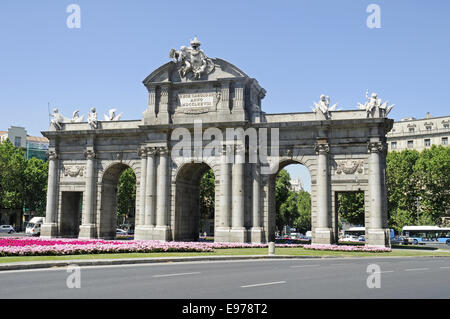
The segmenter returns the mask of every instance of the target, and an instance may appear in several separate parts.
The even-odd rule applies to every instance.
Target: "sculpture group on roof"
[[[63,115],[59,112],[58,108],[55,108],[51,116],[50,124],[57,130],[62,130],[62,124],[67,123],[81,123],[84,121],[85,115],[79,116],[79,109],[73,112],[72,118],[68,118]],[[87,122],[92,129],[98,129],[98,118],[96,108],[92,107],[88,116]],[[104,115],[105,121],[118,121],[121,119],[123,112],[116,116],[116,109],[110,109],[108,113],[110,115]]]
[[[178,65],[180,76],[184,78],[191,72],[193,73],[194,79],[200,79],[202,75],[211,73],[215,67],[213,61],[209,58],[206,55],[200,48],[201,44],[197,37],[195,37],[194,40],[190,41],[190,48],[185,46],[181,46],[180,50],[171,49],[169,56]]]
[[[372,93],[369,98],[369,89],[366,92],[366,98],[367,100],[364,104],[358,103],[358,109],[367,111],[367,117],[374,117],[376,113],[381,117],[385,117],[388,115],[395,105],[396,104],[389,105],[388,100],[383,103],[376,93]],[[319,103],[313,102],[315,107],[312,107],[314,113],[323,115],[325,119],[331,119],[331,112],[336,110],[337,104],[330,106],[330,97],[323,94],[320,97]]]

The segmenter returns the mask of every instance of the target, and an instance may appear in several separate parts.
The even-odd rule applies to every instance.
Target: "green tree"
[[[8,139],[0,144],[0,208],[7,209],[23,209],[25,196],[24,191],[25,184],[24,173],[26,166],[25,154],[20,148],[16,148]]]
[[[136,177],[133,170],[131,168],[127,168],[121,175],[119,179],[118,189],[117,194],[117,208],[118,216],[122,218],[122,221],[125,221],[125,219],[134,216],[135,212],[136,192]]]
[[[209,169],[202,177],[200,181],[200,220],[202,220],[214,217],[215,199],[215,177],[212,169]]]
[[[365,212],[364,201],[364,192],[338,192],[337,195],[337,202],[338,214],[342,221],[352,224],[357,225],[364,225]]]
[[[48,175],[48,162],[35,158],[31,158],[26,161],[26,166],[24,172],[24,177],[25,185],[24,189],[25,207],[31,211],[35,212],[37,216],[44,216],[46,207],[46,198]]]
[[[282,169],[278,174],[276,178],[275,187],[276,209],[276,226],[280,232],[282,230],[283,226],[287,225],[284,220],[280,211],[281,205],[286,202],[290,194],[291,190],[290,191],[291,185],[290,181],[291,179],[289,174],[286,170]]]
[[[416,202],[418,205],[417,210],[418,224],[433,224],[440,225],[442,216],[443,218],[450,210],[450,148],[441,146],[434,146],[430,149],[427,149],[420,153],[420,156],[415,163],[414,167],[416,186],[418,196]]]
[[[420,153],[414,150],[407,150],[400,152],[392,152],[388,153],[386,160],[387,190],[388,218],[389,226],[400,232],[404,225],[413,225],[416,223],[417,209],[417,205],[416,201],[418,197],[417,184],[417,177],[414,168],[415,163],[420,158]]]
[[[292,226],[294,225],[294,221],[298,216],[299,211],[298,204],[298,194],[294,192],[290,191],[289,190],[289,194],[287,198],[284,202],[282,202],[280,206],[279,219],[282,223],[281,226],[288,225],[288,226]]]
[[[297,203],[298,213],[296,218],[294,224],[298,231],[304,233],[307,231],[311,230],[311,196],[309,192],[303,191],[298,194]]]

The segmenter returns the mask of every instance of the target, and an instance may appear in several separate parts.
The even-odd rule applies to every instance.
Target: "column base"
[[[238,227],[240,228],[231,228],[230,233],[230,242],[246,243],[247,241],[247,235],[248,235],[247,231],[248,230],[243,227]]]
[[[252,227],[249,233],[249,239],[251,243],[265,243],[264,235],[264,231],[263,228],[259,227]]]
[[[230,228],[228,227],[217,227],[214,232],[214,242],[229,242],[230,240]]]
[[[134,236],[135,240],[152,240],[153,238],[153,234],[154,226],[136,226]]]
[[[58,227],[56,223],[44,223],[41,227],[41,238],[54,238],[58,237]]]
[[[157,226],[153,229],[152,234],[153,232],[152,238],[153,240],[168,241],[170,240],[170,230],[168,226]]]
[[[333,242],[331,229],[329,228],[316,228],[314,231],[313,235],[312,244],[332,244]]]
[[[78,238],[81,239],[93,239],[97,238],[96,233],[96,226],[93,224],[84,224],[86,225],[81,225],[80,228]]]
[[[390,247],[390,230],[388,229],[368,229],[367,232],[366,240],[366,244],[367,246],[380,247]]]

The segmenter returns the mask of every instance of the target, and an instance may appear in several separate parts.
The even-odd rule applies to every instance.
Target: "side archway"
[[[116,236],[117,221],[118,193],[119,180],[123,172],[128,169],[131,168],[137,177],[135,170],[131,166],[124,163],[113,163],[107,167],[101,176],[100,185],[101,191],[100,208],[97,212],[97,230],[99,238],[108,239],[114,239]]]

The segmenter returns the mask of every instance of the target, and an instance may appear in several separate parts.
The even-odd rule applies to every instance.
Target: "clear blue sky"
[[[256,79],[268,92],[262,107],[267,113],[307,111],[323,92],[343,109],[354,109],[357,103],[363,101],[366,89],[377,92],[381,98],[397,105],[389,116],[397,120],[405,116],[424,117],[427,111],[436,116],[448,115],[450,63],[450,1],[427,0],[366,1],[360,0],[260,1],[240,0],[216,1],[193,0],[189,1],[59,0],[1,0],[0,5],[0,130],[5,130],[12,125],[24,126],[32,136],[48,128],[47,102],[57,107],[68,117],[77,108],[85,115],[91,106],[95,106],[101,115],[113,107],[124,113],[123,119],[140,119],[146,107],[147,93],[141,81],[157,67],[169,61],[168,54],[170,49],[189,44],[189,40],[196,34],[203,44],[202,48],[208,56],[228,60]],[[367,6],[373,2],[381,7],[381,29],[370,29],[366,26]],[[81,29],[68,29],[66,7],[73,3],[81,6]]]

